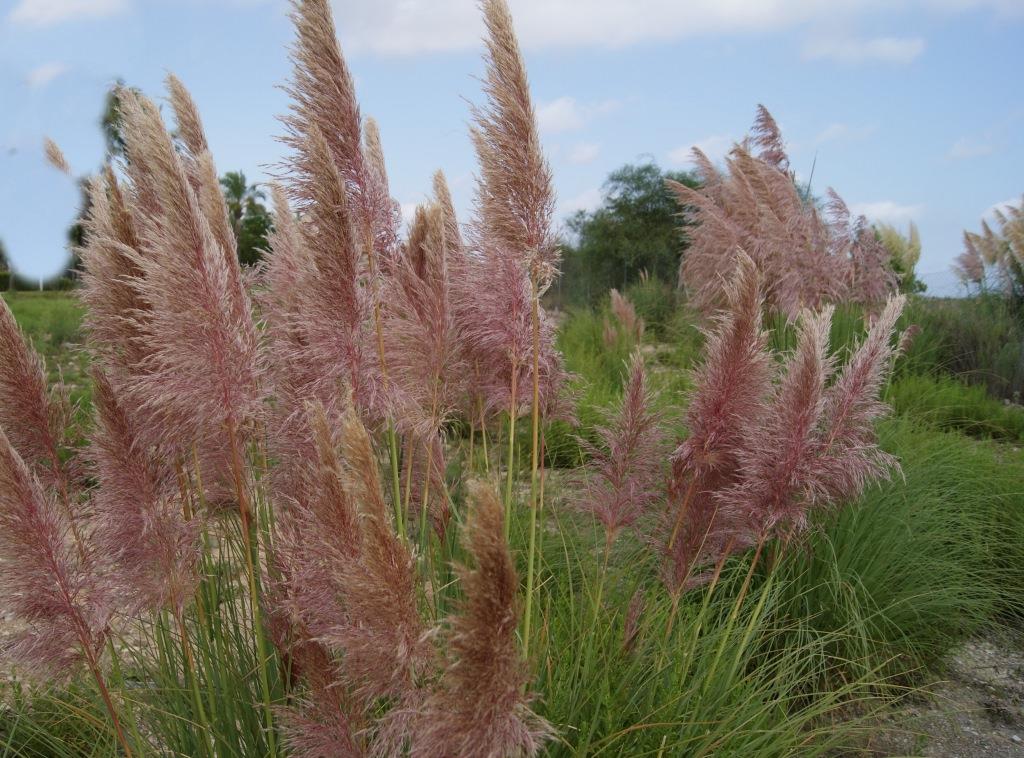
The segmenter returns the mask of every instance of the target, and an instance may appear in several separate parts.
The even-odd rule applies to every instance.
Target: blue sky
[[[854,209],[880,220],[919,223],[924,250],[919,270],[935,292],[951,290],[950,263],[960,250],[960,235],[998,204],[1021,199],[1024,182],[1024,0],[509,0],[526,54],[546,149],[555,172],[561,215],[599,203],[601,182],[617,166],[649,158],[668,168],[687,168],[688,147],[698,144],[716,159],[749,127],[757,103],[765,103],[782,127],[796,171],[806,177],[816,159],[814,187],[834,186]],[[77,189],[42,161],[42,137],[47,134],[61,145],[76,173],[90,173],[102,163],[104,146],[98,123],[105,91],[117,77],[163,98],[162,78],[173,70],[197,99],[220,171],[241,169],[254,180],[266,179],[266,167],[283,158],[276,118],[288,105],[279,87],[288,77],[287,47],[292,36],[285,0],[0,0],[0,235],[19,271],[44,277],[61,267],[65,228],[76,213]],[[479,101],[481,27],[473,0],[335,0],[336,21],[365,113],[379,120],[394,194],[407,210],[424,198],[436,167],[447,171],[458,206],[470,208],[474,159],[467,136],[468,101]]]

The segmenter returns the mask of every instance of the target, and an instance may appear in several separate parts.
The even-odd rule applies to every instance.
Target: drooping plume
[[[524,691],[529,679],[528,668],[520,650],[516,632],[520,613],[518,599],[519,581],[504,533],[503,508],[491,486],[475,482],[470,489],[470,511],[464,534],[465,547],[475,566],[458,568],[465,598],[455,616],[448,621],[446,668],[437,689],[429,695],[410,723],[411,756],[459,755],[468,758],[489,758],[493,756],[534,756],[553,735],[553,728],[529,709],[530,695]]]
[[[0,582],[6,590],[8,609],[24,626],[4,648],[7,658],[18,665],[20,673],[55,678],[72,676],[77,664],[86,661],[94,664],[103,647],[110,608],[109,597],[89,553],[75,549],[70,538],[70,524],[51,495],[46,494],[10,441],[4,430],[0,427]]]
[[[93,370],[93,396],[96,413],[96,423],[90,446],[90,455],[97,483],[92,499],[94,511],[94,538],[100,552],[113,568],[112,575],[125,602],[132,611],[142,609],[158,611],[168,607],[180,614],[191,599],[198,578],[200,514],[187,518],[186,513],[198,510],[197,503],[182,502],[185,493],[169,460],[147,447],[139,426],[140,420],[122,402],[108,378],[98,369]]]
[[[260,405],[260,363],[257,333],[247,292],[243,290],[236,256],[226,254],[214,235],[180,158],[154,104],[134,92],[121,94],[127,152],[136,172],[135,186],[142,182],[158,204],[159,212],[141,217],[140,238],[146,253],[131,256],[142,275],[130,281],[148,308],[135,325],[150,350],[128,383],[135,400],[154,414],[149,421],[159,420],[158,438],[183,453],[197,446],[213,471],[223,470],[225,464],[216,457],[241,446]]]
[[[0,427],[6,431],[10,443],[44,485],[64,495],[65,505],[76,478],[74,456],[64,463],[62,452],[67,448],[65,436],[72,417],[66,399],[60,392],[51,392],[47,386],[46,374],[42,358],[30,345],[18,326],[7,302],[0,298]]]

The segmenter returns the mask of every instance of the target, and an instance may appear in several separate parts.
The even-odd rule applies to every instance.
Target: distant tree
[[[893,225],[885,223],[876,223],[875,228],[876,236],[890,254],[890,264],[899,281],[900,290],[905,293],[920,293],[926,291],[926,285],[915,276],[915,268],[921,253],[921,243],[917,225],[911,221],[906,236]]]
[[[227,172],[220,180],[228,212],[229,219],[238,243],[238,254],[240,262],[247,265],[253,265],[259,261],[268,246],[267,237],[272,229],[272,217],[262,202],[266,197],[256,184],[249,185],[243,172]]]
[[[601,206],[593,211],[579,211],[567,221],[570,236],[564,247],[563,297],[578,302],[593,302],[613,288],[623,289],[639,280],[644,270],[653,278],[667,282],[674,282],[686,240],[676,201],[666,188],[665,181],[671,179],[695,188],[699,184],[690,173],[665,171],[651,162],[635,165],[625,165],[611,174],[603,185]]]
[[[123,134],[123,119],[121,111],[121,91],[126,88],[124,81],[119,78],[108,91],[105,97],[103,113],[100,120],[100,124],[106,143],[108,157],[125,157],[125,142]],[[127,88],[133,92],[139,93],[138,88]]]

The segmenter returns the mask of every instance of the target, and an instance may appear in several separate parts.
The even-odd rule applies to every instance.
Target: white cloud
[[[832,123],[819,133],[814,140],[814,145],[819,145],[833,141],[852,141],[864,139],[876,131],[876,126],[855,126],[844,123]]]
[[[896,4],[882,0],[749,0],[639,0],[512,0],[511,8],[520,40],[526,48],[581,46],[619,48],[633,44],[702,36],[759,33],[785,30],[817,22],[848,24],[857,18],[890,14],[896,7],[912,6],[916,12],[955,13],[981,9],[998,14],[1020,13],[1020,0],[906,0]],[[437,51],[473,49],[479,47],[484,28],[475,2],[460,0],[333,0],[342,41],[350,51],[398,55]]]
[[[60,62],[50,62],[32,69],[26,76],[26,81],[29,87],[34,89],[44,87],[59,76],[67,71],[67,66]]]
[[[580,103],[574,97],[562,96],[553,101],[539,105],[537,112],[538,125],[541,131],[552,133],[578,130],[582,128],[593,118],[611,113],[619,108],[621,104],[618,100],[608,100],[591,104]]]
[[[400,206],[401,218],[403,225],[407,226],[411,224],[415,217],[415,213],[419,203],[413,202],[409,202],[407,203],[401,203]]]
[[[853,64],[871,62],[898,63],[903,64],[912,62],[924,52],[926,42],[920,37],[878,37],[869,39],[835,38],[813,38],[807,41],[803,50],[804,58],[810,60],[827,59],[842,63]]]
[[[1014,197],[994,204],[987,208],[981,217],[990,222],[995,221],[995,211],[1000,211],[1005,213],[1008,208],[1013,207],[1024,208],[1024,197]]]
[[[920,215],[924,209],[924,204],[902,204],[886,200],[872,202],[854,203],[850,205],[851,214],[855,216],[862,215],[873,221],[879,221],[891,223],[898,223],[911,220]]]
[[[735,140],[726,135],[712,135],[695,142],[672,149],[668,155],[670,162],[677,166],[690,164],[692,160],[692,148],[696,147],[713,160],[723,157],[734,144]]]
[[[594,210],[600,206],[603,198],[599,188],[591,188],[570,199],[562,204],[562,212],[566,214],[581,210],[588,211]]]
[[[104,17],[124,11],[128,8],[129,0],[20,0],[7,17],[13,22],[37,26],[46,26],[78,19]]]
[[[596,159],[600,151],[599,145],[592,143],[580,143],[572,147],[568,157],[570,162],[577,164],[586,164],[591,162]]]
[[[967,137],[963,137],[954,142],[947,155],[950,159],[968,159],[988,155],[994,152],[994,146],[988,142],[976,140]]]

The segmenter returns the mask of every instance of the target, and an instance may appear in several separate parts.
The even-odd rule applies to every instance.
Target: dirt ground
[[[890,724],[901,732],[872,742],[869,753],[876,756],[925,756],[929,758],[1018,758],[1024,755],[1024,633],[1013,637],[992,635],[974,639],[964,644],[949,658],[943,678],[931,688],[932,697],[908,703],[892,716]]]

